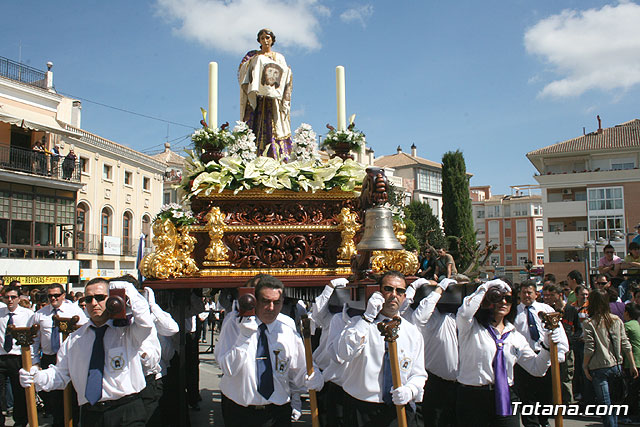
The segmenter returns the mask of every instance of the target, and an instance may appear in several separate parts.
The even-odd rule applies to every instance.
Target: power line
[[[185,127],[192,129],[195,129],[195,127],[172,121],[139,113],[125,109],[109,105],[95,101],[65,93],[61,92],[57,92],[68,97],[81,100],[87,102],[102,106],[108,108],[134,115],[149,119],[154,120]]]

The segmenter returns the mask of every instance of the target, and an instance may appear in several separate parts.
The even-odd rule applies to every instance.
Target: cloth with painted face
[[[262,155],[266,149],[269,156],[277,159],[288,160],[292,144],[290,118],[292,82],[292,71],[288,66],[284,56],[276,52],[261,53],[255,50],[247,53],[239,66],[238,76],[240,87],[240,106],[241,118],[254,132],[258,149],[258,155]]]

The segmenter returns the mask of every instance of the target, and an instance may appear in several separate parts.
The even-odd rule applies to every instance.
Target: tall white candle
[[[337,108],[337,130],[346,130],[346,111],[345,88],[345,71],[343,66],[336,66],[336,86]]]
[[[209,62],[209,84],[208,111],[209,115],[207,120],[209,127],[214,128],[218,127],[218,66],[217,62]]]

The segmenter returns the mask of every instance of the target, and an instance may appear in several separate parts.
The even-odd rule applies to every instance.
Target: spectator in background
[[[457,273],[455,262],[452,256],[447,253],[445,249],[441,247],[437,251],[438,257],[436,260],[436,265],[434,277],[437,281],[439,281],[445,278],[450,278]]]
[[[436,251],[432,249],[428,249],[420,260],[420,267],[416,275],[420,277],[429,279],[434,277],[435,273],[436,265],[437,255]]]
[[[568,304],[573,304],[577,299],[576,291],[577,286],[583,285],[584,283],[582,275],[578,270],[573,270],[567,274],[567,283],[571,290],[570,294],[567,298]]]
[[[60,159],[62,155],[60,151],[60,144],[56,143],[53,148],[51,153],[50,164],[51,162],[50,169],[50,175],[56,178],[58,178],[59,177],[58,166]]]
[[[640,366],[640,324],[637,322],[640,317],[640,305],[631,302],[625,306],[624,321],[625,332],[631,344],[633,356],[636,366]],[[640,378],[632,378],[628,376],[625,379],[627,386],[627,394],[623,403],[629,405],[629,414],[630,419],[624,420],[628,423],[632,422],[637,424],[640,420]],[[630,361],[626,360],[624,366],[627,369],[631,368]]]
[[[599,259],[599,263],[598,272],[601,274],[606,275],[608,279],[621,279],[621,275],[622,259],[615,254],[615,249],[611,244],[607,244],[603,249],[604,255]]]
[[[556,282],[556,277],[555,275],[551,273],[548,273],[544,275],[543,280],[543,284],[545,285],[551,283],[555,284]]]
[[[623,302],[629,300],[632,296],[629,292],[629,286],[632,281],[637,283],[640,282],[640,244],[633,241],[628,246],[628,253],[621,265],[621,268],[626,270],[625,280],[620,284],[618,290],[620,298]]]
[[[63,179],[70,180],[73,174],[76,165],[76,161],[77,157],[74,152],[73,148],[71,148],[70,151],[65,158],[62,164],[63,174]]]
[[[632,239],[632,242],[634,242],[640,245],[640,223],[635,226],[635,227],[637,235]]]

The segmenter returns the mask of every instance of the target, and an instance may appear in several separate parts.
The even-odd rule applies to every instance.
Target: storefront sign
[[[120,255],[121,251],[121,245],[119,237],[109,236],[103,236],[103,255]]]
[[[46,285],[54,283],[66,284],[68,281],[68,276],[4,276],[5,285],[8,285],[10,282],[15,280],[20,282],[23,285]]]

